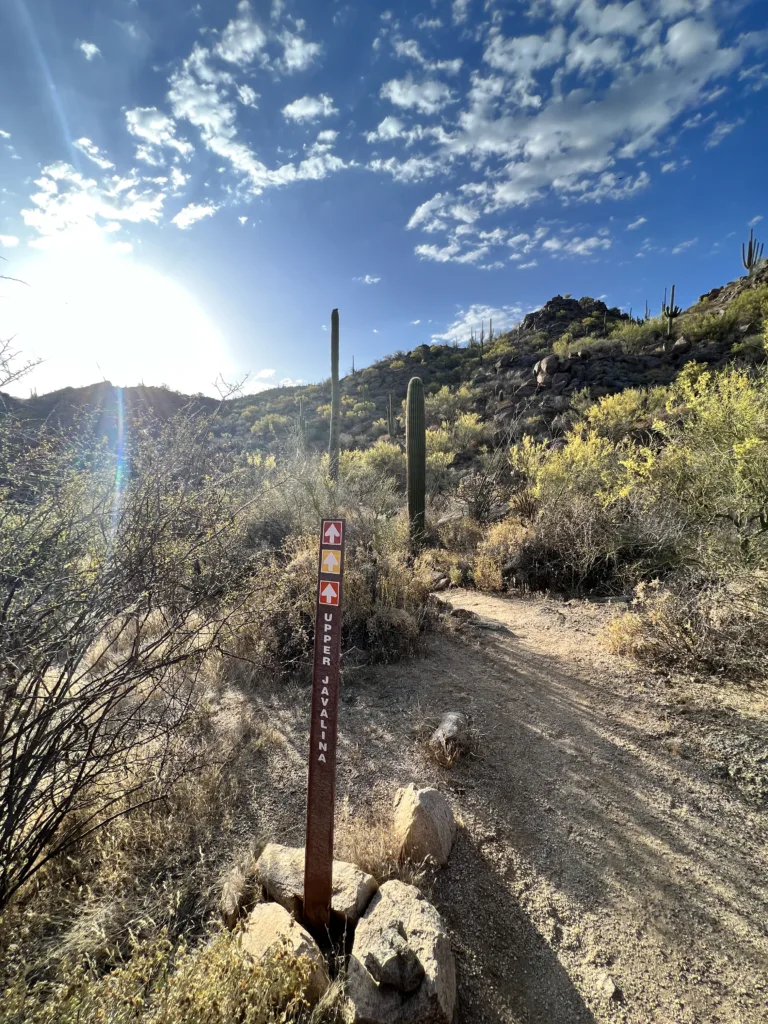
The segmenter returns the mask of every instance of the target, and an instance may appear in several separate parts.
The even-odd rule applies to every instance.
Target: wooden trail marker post
[[[324,520],[321,526],[312,691],[305,853],[304,905],[304,921],[310,931],[319,936],[327,933],[330,920],[332,884],[337,724],[340,663],[345,524],[344,520]]]

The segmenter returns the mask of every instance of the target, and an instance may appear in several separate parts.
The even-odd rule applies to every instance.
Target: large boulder
[[[395,796],[393,829],[401,854],[414,861],[421,862],[428,858],[438,865],[443,865],[447,862],[455,836],[456,827],[452,809],[444,794],[433,788],[419,789],[413,784],[398,790]]]
[[[304,928],[299,925],[283,907],[274,902],[257,905],[248,917],[240,941],[242,949],[257,963],[281,948],[287,949],[291,955],[308,960],[310,968],[306,994],[311,1006],[318,1002],[330,984],[325,961],[315,941]]]
[[[305,854],[304,848],[294,848],[272,843],[266,845],[256,864],[255,871],[256,879],[271,899],[282,906],[297,918],[301,916],[304,891],[304,876]],[[331,910],[351,924],[355,923],[364,911],[378,887],[377,880],[350,863],[334,860]]]
[[[346,975],[347,1020],[352,1024],[453,1024],[456,1005],[456,972],[450,939],[439,913],[416,888],[399,881],[389,881],[381,887],[358,925]]]

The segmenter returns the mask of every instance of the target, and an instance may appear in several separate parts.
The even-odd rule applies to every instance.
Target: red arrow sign
[[[340,545],[342,540],[343,528],[343,521],[325,521],[323,524],[323,542],[334,545]]]
[[[320,604],[330,606],[339,606],[339,584],[333,582],[321,580],[319,584],[319,600]]]

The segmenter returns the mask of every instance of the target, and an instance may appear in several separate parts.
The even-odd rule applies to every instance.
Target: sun
[[[115,247],[37,254],[13,267],[14,276],[22,277],[27,285],[0,281],[0,337],[14,336],[14,346],[24,357],[44,360],[39,367],[9,390],[20,396],[28,395],[31,387],[43,393],[69,386],[81,386],[105,379],[118,386],[165,384],[184,393],[215,393],[214,381],[221,375],[231,381],[236,375],[232,354],[223,334],[197,300],[178,282],[157,272],[131,254],[117,252]]]

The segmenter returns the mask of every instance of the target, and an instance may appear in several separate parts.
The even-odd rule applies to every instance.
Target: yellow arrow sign
[[[327,549],[322,550],[321,563],[322,571],[327,573],[340,574],[340,555],[338,551]]]

